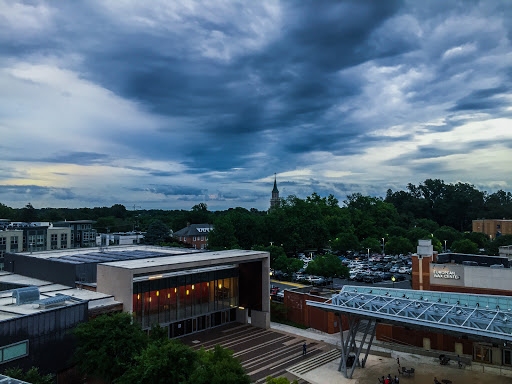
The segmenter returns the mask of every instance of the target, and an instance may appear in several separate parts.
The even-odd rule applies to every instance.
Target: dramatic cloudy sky
[[[118,203],[145,208],[186,208],[203,201],[213,210],[236,206],[268,208],[274,172],[282,195],[333,194],[341,200],[354,191],[383,197],[387,188],[402,189],[410,182],[417,184],[428,178],[440,178],[448,182],[470,182],[482,190],[512,189],[512,3],[508,1],[262,1],[148,1],[100,0],[54,2],[0,0],[0,202],[17,208],[30,202],[37,207],[93,207]]]

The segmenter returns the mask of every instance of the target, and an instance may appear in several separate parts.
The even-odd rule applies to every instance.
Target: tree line
[[[368,196],[357,193],[348,196],[342,204],[332,195],[322,197],[315,193],[303,199],[293,195],[280,199],[280,206],[268,211],[238,207],[216,212],[209,211],[205,203],[197,204],[189,210],[129,210],[121,204],[105,207],[71,209],[67,208],[35,208],[30,204],[17,210],[0,204],[0,217],[23,221],[96,220],[95,227],[99,232],[111,232],[135,230],[149,231],[147,238],[150,243],[159,243],[172,240],[165,237],[167,228],[176,231],[191,223],[213,223],[215,229],[209,235],[209,245],[212,249],[272,247],[276,261],[280,253],[275,250],[279,247],[288,255],[307,250],[329,249],[342,253],[350,251],[381,252],[392,254],[414,252],[418,239],[431,239],[436,250],[440,252],[446,249],[468,253],[477,253],[483,248],[487,254],[497,254],[499,245],[512,243],[506,235],[491,242],[484,234],[470,233],[472,220],[480,218],[512,218],[512,193],[501,190],[490,194],[466,183],[450,184],[438,179],[428,179],[418,185],[408,184],[406,190],[393,191],[389,189],[384,198]]]

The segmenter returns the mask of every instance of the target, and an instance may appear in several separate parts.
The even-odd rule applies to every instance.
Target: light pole
[[[368,259],[369,261],[370,253],[370,248],[367,248],[368,255]]]
[[[382,251],[384,257],[385,254],[385,238],[382,238]]]
[[[447,251],[447,240],[444,240],[444,250],[446,254]]]
[[[393,283],[393,287],[394,289],[394,284],[396,280],[397,279],[393,276],[391,279]]]

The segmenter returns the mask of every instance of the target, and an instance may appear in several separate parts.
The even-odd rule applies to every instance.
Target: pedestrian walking
[[[305,356],[307,352],[307,346],[305,341],[303,344],[303,356]]]
[[[395,384],[399,384],[399,380],[398,376],[395,375],[394,382]]]
[[[458,367],[460,368],[462,367],[461,358],[460,360],[460,355],[457,355],[457,359]]]

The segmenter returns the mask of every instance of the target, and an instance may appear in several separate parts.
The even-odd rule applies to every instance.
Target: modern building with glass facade
[[[246,322],[250,311],[252,325],[268,328],[270,323],[269,276],[269,256],[268,252],[236,250],[231,251],[209,252],[114,262],[99,264],[97,268],[97,291],[114,295],[117,301],[123,301],[123,310],[132,313],[135,321],[141,325],[143,329],[149,329],[154,323],[168,329],[169,337],[176,337],[210,328],[233,321]]]

